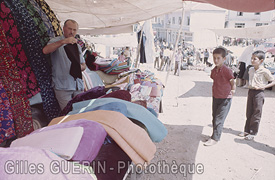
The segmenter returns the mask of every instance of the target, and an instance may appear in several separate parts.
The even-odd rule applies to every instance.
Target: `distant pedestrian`
[[[264,89],[271,87],[275,85],[275,81],[274,78],[269,70],[264,67],[263,64],[265,57],[265,53],[262,51],[256,51],[252,54],[252,58],[251,60],[252,66],[254,66],[249,69],[249,81],[248,88],[249,88],[247,100],[246,117],[246,121],[245,125],[244,132],[240,133],[239,136],[243,137],[247,140],[253,140],[256,135],[257,135],[261,118],[262,113],[262,109],[264,102]]]
[[[174,75],[178,75],[179,76],[181,64],[182,58],[183,60],[182,50],[180,47],[175,55],[175,66]]]
[[[213,132],[211,137],[208,141],[203,144],[206,146],[211,146],[216,144],[220,139],[222,132],[224,122],[230,109],[231,104],[232,100],[232,97],[235,92],[236,87],[232,70],[225,65],[224,66],[224,62],[226,59],[226,52],[224,48],[216,48],[213,52],[213,59],[215,66],[211,73],[210,77],[213,79],[212,94],[213,98],[212,107],[212,114],[213,118],[212,122],[213,128]]]
[[[126,56],[125,58],[124,52],[121,52],[120,56],[118,58],[119,61],[124,62],[126,61]]]
[[[131,52],[129,47],[126,47],[125,51],[124,49],[124,55],[126,59],[128,67],[130,65],[131,61]]]
[[[168,62],[169,64],[171,54],[169,48],[168,47],[164,47],[163,56],[163,57],[160,68],[161,71],[164,70],[165,66],[167,65],[168,67]]]
[[[208,63],[209,53],[207,49],[205,49],[204,54],[204,64],[208,65]]]
[[[198,65],[201,61],[201,55],[200,50],[201,49],[197,50],[195,54],[196,54],[196,62]]]
[[[229,50],[227,52],[226,59],[224,63],[226,66],[231,67],[232,65],[232,61],[233,63],[234,58],[231,54]]]
[[[160,48],[157,46],[156,45],[155,52],[155,57],[154,68],[155,68],[159,69],[160,67],[159,68],[160,56]]]

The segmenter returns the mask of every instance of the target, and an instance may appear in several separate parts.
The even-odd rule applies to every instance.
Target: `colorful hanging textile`
[[[25,7],[29,14],[31,18],[32,18],[39,35],[42,47],[44,47],[48,42],[50,38],[49,38],[46,27],[45,26],[42,19],[39,14],[34,8],[32,4],[27,0],[20,0],[20,1],[24,7]]]
[[[3,85],[1,79],[0,80],[0,144],[4,141],[8,139],[10,139],[16,136],[14,126],[13,117],[12,115],[10,103]]]
[[[21,82],[23,86],[23,87],[26,91],[27,97],[30,98],[35,95],[40,91],[35,75],[28,61],[25,53],[22,47],[22,43],[13,17],[9,8],[7,8],[3,1],[1,4],[0,2],[0,24],[1,22],[3,28],[12,53],[13,58],[16,62],[17,67],[21,76]]]
[[[55,37],[55,33],[52,25],[51,22],[45,13],[40,7],[38,3],[34,0],[29,0],[29,1],[33,6],[35,9],[39,14],[42,19],[45,26],[47,30],[48,36],[51,38]]]
[[[43,106],[45,114],[47,115],[49,120],[55,117],[57,117],[60,111],[60,108],[55,96],[52,86],[51,72],[50,70],[51,68],[45,58],[45,56],[42,52],[42,48],[38,34],[37,30],[34,23],[32,19],[29,15],[27,11],[19,0],[5,0],[4,2],[11,11],[15,19],[22,42],[22,44],[32,68],[35,74],[38,81],[39,86],[41,90],[41,95],[43,102]]]
[[[15,126],[15,131],[18,138],[22,137],[28,134],[33,131],[33,124],[29,102],[26,96],[26,92],[23,90],[18,69],[17,70],[16,64],[13,58],[1,24],[0,25],[0,76],[4,87],[11,105],[11,109]]]
[[[41,8],[46,14],[50,20],[54,29],[56,36],[61,36],[63,34],[60,24],[59,20],[57,18],[54,13],[49,6],[44,0],[35,0],[39,5]]]

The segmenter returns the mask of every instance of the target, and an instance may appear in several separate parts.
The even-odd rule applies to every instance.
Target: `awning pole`
[[[171,63],[169,64],[170,63],[167,64],[168,68],[166,69],[168,69],[165,82],[165,87],[167,84],[168,79],[169,75],[170,70],[171,72],[172,67],[169,66],[172,64],[176,63],[175,62],[175,51],[177,50],[178,46],[179,39],[182,32],[183,27],[184,11],[184,1],[182,4],[183,8],[182,6],[182,12],[181,25],[178,31],[176,42],[174,46],[173,55],[172,53]],[[173,60],[173,63],[172,62]]]

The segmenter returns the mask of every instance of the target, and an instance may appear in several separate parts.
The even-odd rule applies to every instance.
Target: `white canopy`
[[[73,19],[77,21],[80,29],[79,33],[83,30],[86,34],[96,28],[106,28],[118,26],[132,25],[141,21],[147,20],[157,16],[165,14],[182,8],[184,6],[182,4],[184,0],[45,0],[56,14],[58,19],[63,22],[67,19]],[[271,10],[275,9],[274,0],[188,0],[191,1],[209,3],[227,9],[245,12],[259,12]]]
[[[63,22],[67,19],[73,19],[77,21],[80,29],[85,28],[85,29],[102,28],[115,27],[113,26],[131,25],[137,23],[141,21],[146,20],[159,15],[168,13],[182,8],[182,0],[122,0],[45,0],[56,14],[58,19]]]
[[[114,36],[101,36],[97,37],[85,36],[80,36],[84,39],[88,41],[96,44],[100,44],[113,47],[127,47],[125,46],[133,47],[137,47],[138,39],[137,41],[137,36],[134,32],[134,34],[122,34]]]
[[[102,34],[108,35],[115,34],[128,33],[132,33],[133,31],[133,25],[123,25],[125,26],[120,26],[104,28],[100,28],[92,29],[92,30],[89,28],[82,28],[78,30],[78,33],[82,35],[104,35]]]
[[[226,36],[234,38],[245,38],[258,39],[271,38],[275,37],[275,25],[266,25],[268,26],[263,26],[247,28],[227,29],[229,28],[223,29],[212,29],[210,30],[214,32],[219,36]]]

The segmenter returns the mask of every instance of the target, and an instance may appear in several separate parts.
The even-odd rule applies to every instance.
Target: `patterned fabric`
[[[9,8],[7,8],[3,1],[0,5],[0,10],[1,8],[0,15],[0,23],[1,23],[5,33],[8,42],[14,59],[16,62],[17,67],[21,76],[21,82],[23,86],[23,87],[26,91],[27,97],[30,98],[38,93],[40,90],[34,73],[30,66],[25,53],[22,47],[22,43],[13,17]]]
[[[42,47],[40,41],[40,37],[37,35],[38,33],[34,23],[32,19],[29,15],[27,11],[24,7],[19,0],[4,0],[5,4],[9,7],[16,21],[18,29],[22,42],[22,44],[32,68],[35,74],[38,81],[39,86],[41,89],[41,94],[43,102],[44,113],[48,116],[49,120],[57,116],[60,112],[60,108],[55,96],[53,89],[51,86],[51,78],[50,67],[48,63],[45,58],[45,56],[42,52]]]
[[[43,10],[50,20],[54,29],[56,36],[60,36],[63,35],[63,34],[60,24],[59,20],[57,18],[54,13],[49,6],[45,1],[46,0],[34,0],[38,3],[42,10]]]
[[[2,83],[1,78],[0,80],[0,125],[1,123],[0,130],[0,144],[4,141],[11,138],[16,136],[14,126],[13,118],[11,110],[10,103],[7,96],[6,92]]]
[[[29,0],[29,1],[33,6],[35,9],[39,14],[42,19],[45,26],[47,30],[48,36],[51,38],[55,37],[55,33],[52,25],[51,22],[45,13],[40,7],[38,3],[34,0]]]
[[[100,70],[108,74],[119,74],[126,71],[129,71],[129,65],[128,67],[127,62],[123,62],[118,59],[114,59],[107,65],[102,65],[98,63],[100,63],[100,59],[97,59],[94,63],[99,65],[99,70]],[[101,60],[104,62],[105,60],[106,59]]]
[[[31,111],[28,99],[27,99],[25,91],[23,90],[18,69],[17,70],[16,64],[13,58],[7,41],[2,26],[0,26],[0,76],[4,87],[7,93],[7,96],[10,102],[15,125],[15,129],[17,137],[22,137],[28,134],[33,131],[33,124],[31,115]]]
[[[46,27],[45,26],[42,19],[39,14],[34,8],[32,4],[27,0],[20,0],[20,2],[24,5],[28,12],[30,16],[31,16],[38,31],[38,35],[39,35],[42,47],[44,47],[48,42],[50,38],[49,38]]]

